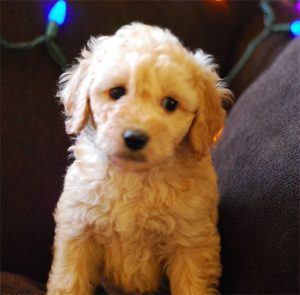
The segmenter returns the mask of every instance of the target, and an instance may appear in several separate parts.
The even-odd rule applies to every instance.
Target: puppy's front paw
[[[61,289],[52,289],[47,291],[47,295],[92,295],[92,293],[88,291],[69,290]]]
[[[76,285],[65,287],[66,286],[62,287],[57,285],[55,286],[49,286],[48,284],[48,288],[47,295],[92,295],[92,292],[90,288],[83,288],[79,285],[78,285],[74,284]]]
[[[66,295],[71,293],[67,293],[65,290],[61,289],[52,289],[47,291],[47,295]]]

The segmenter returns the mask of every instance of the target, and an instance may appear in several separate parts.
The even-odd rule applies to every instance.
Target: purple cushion
[[[45,295],[45,291],[43,287],[43,286],[32,280],[24,276],[19,275],[15,274],[2,272],[1,275],[1,282],[0,286],[1,294],[6,295]]]
[[[299,175],[300,95],[300,38],[291,42],[270,68],[255,81],[241,97],[230,114],[222,137],[213,154],[214,163],[219,175],[219,187],[221,196],[219,225],[222,242],[223,277],[221,283],[221,293],[240,294],[298,294],[299,288]]]

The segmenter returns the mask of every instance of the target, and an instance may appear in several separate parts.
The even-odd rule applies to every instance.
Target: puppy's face
[[[96,142],[99,147],[114,164],[126,169],[143,169],[166,160],[174,155],[175,150],[190,128],[198,105],[197,100],[197,93],[192,84],[191,76],[184,66],[179,64],[168,55],[158,55],[149,48],[146,53],[127,50],[118,51],[110,65],[103,68],[100,75],[95,69],[93,82],[90,89],[90,106],[93,113],[97,132]]]
[[[122,169],[136,172],[146,170],[155,165],[165,162],[174,157],[176,150],[186,137],[190,143],[191,148],[199,158],[205,153],[211,141],[213,135],[221,126],[223,119],[223,112],[220,105],[221,95],[228,93],[223,89],[217,87],[218,77],[214,71],[209,59],[201,51],[194,55],[186,50],[172,34],[161,29],[140,24],[134,24],[120,29],[113,37],[105,37],[91,40],[89,51],[85,50],[78,66],[70,70],[63,75],[60,95],[65,105],[66,112],[69,117],[66,130],[70,133],[78,133],[86,126],[89,116],[95,129],[95,141],[96,145],[107,160]]]

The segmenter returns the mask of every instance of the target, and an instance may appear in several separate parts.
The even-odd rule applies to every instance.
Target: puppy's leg
[[[197,248],[178,246],[171,255],[167,269],[170,282],[171,292],[172,295],[203,295],[218,294],[217,288],[218,284],[218,280],[221,270],[219,259],[219,237],[214,237],[209,244],[202,247],[195,247]]]
[[[79,236],[70,238],[67,233],[61,231],[57,233],[55,240],[54,253],[54,258],[47,286],[48,291],[47,295],[87,295],[92,294],[94,287],[100,282],[99,273],[99,267],[101,255],[101,251],[94,240],[90,237],[84,236]]]

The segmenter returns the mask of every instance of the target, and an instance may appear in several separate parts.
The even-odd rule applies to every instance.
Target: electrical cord
[[[64,54],[58,45],[53,41],[54,37],[46,33],[45,34],[38,37],[31,41],[27,42],[9,42],[0,36],[0,45],[7,49],[22,50],[28,50],[33,48],[41,44],[44,44],[46,48],[48,53],[54,61],[58,64],[62,71],[66,68],[67,62],[67,60]]]
[[[25,42],[10,42],[4,39],[0,35],[0,42],[1,46],[7,49],[22,50],[28,50],[40,45],[44,44],[48,53],[53,60],[58,64],[62,71],[66,68],[67,60],[63,52],[60,48],[54,41],[58,33],[59,25],[63,24],[66,15],[66,11],[67,5],[65,0],[58,0],[54,6],[53,6],[48,15],[48,23],[44,34],[36,38],[31,41]]]
[[[286,23],[278,24],[274,24],[275,19],[275,15],[272,8],[267,0],[260,0],[260,8],[264,15],[263,22],[264,20],[264,30],[260,33],[250,41],[244,52],[238,61],[233,67],[225,79],[225,83],[229,84],[233,81],[253,54],[255,50],[270,34],[272,32],[278,33],[279,32],[289,32],[290,29],[290,25]]]

